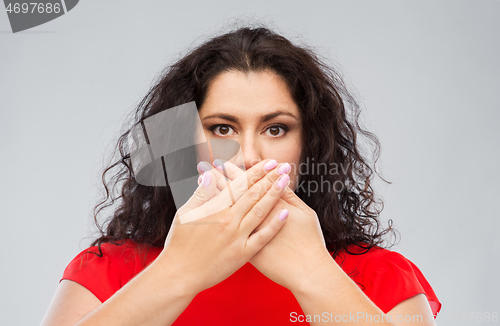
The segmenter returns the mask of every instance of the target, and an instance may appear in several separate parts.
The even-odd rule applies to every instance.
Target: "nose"
[[[262,160],[261,156],[260,145],[257,139],[252,136],[248,135],[249,136],[242,137],[240,141],[240,146],[243,154],[244,160],[245,170],[249,170],[252,166],[256,164]]]

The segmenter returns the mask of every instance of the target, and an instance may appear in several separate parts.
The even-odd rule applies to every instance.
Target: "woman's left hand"
[[[301,289],[307,285],[307,280],[325,262],[333,259],[326,248],[324,239],[316,212],[302,201],[291,189],[287,188],[281,198],[260,227],[265,226],[269,220],[286,208],[289,212],[288,221],[270,242],[251,258],[250,263],[268,278],[292,291]]]

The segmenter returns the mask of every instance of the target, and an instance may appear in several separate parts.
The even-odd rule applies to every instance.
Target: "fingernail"
[[[273,159],[271,160],[264,165],[264,168],[268,171],[276,167],[277,165],[277,161]]]
[[[202,172],[206,172],[210,170],[211,168],[209,164],[207,162],[201,161],[197,166],[198,169]]]
[[[200,175],[198,179],[198,184],[200,184],[202,180],[202,175]]]
[[[286,164],[281,165],[279,169],[278,170],[278,174],[282,174],[287,173],[291,170],[291,167],[289,163],[284,163]]]
[[[209,183],[210,185],[211,178],[210,173],[206,172],[205,171],[202,178],[202,182],[203,186],[208,187]]]
[[[289,212],[287,209],[283,209],[279,214],[278,218],[280,219],[278,220],[283,220],[288,216]]]
[[[213,162],[213,164],[217,169],[221,170],[221,171],[225,169],[224,163],[223,161],[219,159],[215,159]]]
[[[290,179],[290,178],[288,174],[284,174],[282,175],[281,175],[277,182],[277,186],[280,188],[281,188],[285,187],[288,183]]]

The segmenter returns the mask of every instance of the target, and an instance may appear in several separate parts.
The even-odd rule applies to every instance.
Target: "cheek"
[[[272,158],[277,160],[279,162],[287,162],[292,165],[295,164],[296,166],[299,162],[301,154],[301,148],[298,142],[294,143],[284,142],[279,144],[270,146],[265,146],[265,148],[262,148],[262,159]]]

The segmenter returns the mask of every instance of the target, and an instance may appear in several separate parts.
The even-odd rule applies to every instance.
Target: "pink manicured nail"
[[[200,170],[202,172],[206,172],[210,170],[211,168],[209,164],[207,162],[201,161],[197,166],[198,170]]]
[[[213,164],[217,169],[221,171],[225,169],[224,162],[218,159],[215,159],[213,162]]]
[[[198,184],[200,184],[202,180],[202,175],[200,175],[198,179]]]
[[[203,186],[207,187],[210,183],[211,179],[210,173],[206,172],[205,171],[203,175],[202,182]]]
[[[287,209],[283,209],[279,214],[278,218],[280,219],[278,220],[283,220],[288,216],[289,212]]]
[[[291,167],[289,163],[284,163],[286,164],[281,165],[279,169],[278,170],[278,174],[282,174],[287,173],[291,170]]]
[[[277,182],[277,186],[280,188],[281,188],[285,187],[288,183],[290,179],[290,178],[288,174],[284,174],[282,175],[281,175]]]
[[[264,165],[264,167],[267,171],[271,170],[277,166],[277,161],[273,159],[271,160]]]

